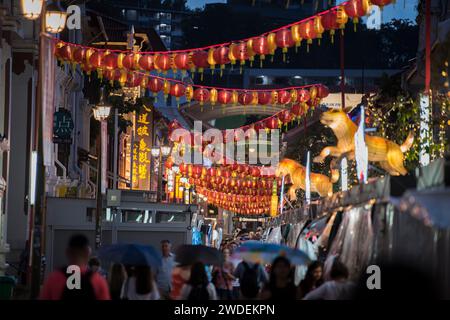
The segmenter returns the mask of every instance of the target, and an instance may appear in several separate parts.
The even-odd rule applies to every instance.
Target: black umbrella
[[[223,261],[223,256],[221,252],[215,248],[202,245],[182,245],[177,248],[175,255],[175,260],[181,265],[191,265],[198,262],[201,262],[207,265],[221,265]]]

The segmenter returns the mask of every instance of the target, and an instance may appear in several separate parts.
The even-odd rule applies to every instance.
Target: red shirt
[[[43,288],[41,290],[39,300],[60,300],[65,288],[67,279],[65,274],[59,270],[51,273],[48,277],[44,284]],[[107,282],[97,271],[91,276],[91,283],[97,300],[111,300],[109,289]],[[87,267],[81,267],[81,272],[84,273],[87,271]]]

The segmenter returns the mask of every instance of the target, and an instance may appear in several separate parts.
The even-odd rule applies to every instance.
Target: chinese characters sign
[[[152,136],[152,120],[153,114],[151,108],[144,106],[144,110],[137,115],[135,123],[135,135],[133,159],[133,189],[144,190],[150,190],[151,158]]]

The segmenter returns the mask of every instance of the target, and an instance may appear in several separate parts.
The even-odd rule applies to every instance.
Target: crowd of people
[[[88,239],[82,235],[75,235],[70,238],[66,252],[69,265],[76,265],[80,267],[81,275],[81,290],[71,290],[65,285],[70,274],[66,274],[66,267],[56,270],[48,276],[41,291],[40,298],[44,300],[80,299],[87,300],[182,300],[196,301],[217,300],[267,300],[284,301],[300,299],[311,300],[333,300],[350,298],[354,286],[348,279],[348,269],[336,258],[328,275],[325,280],[322,263],[315,261],[309,265],[306,275],[297,287],[294,282],[294,268],[287,257],[277,257],[269,267],[248,261],[238,261],[232,258],[232,252],[236,247],[236,242],[224,242],[221,248],[224,258],[221,266],[207,266],[200,262],[189,265],[177,265],[170,241],[166,240],[161,242],[162,265],[154,270],[149,266],[134,266],[115,263],[111,265],[109,272],[104,271],[98,258],[92,257]]]

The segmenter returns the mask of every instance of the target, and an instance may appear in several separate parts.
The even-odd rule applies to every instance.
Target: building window
[[[157,212],[156,213],[156,223],[181,223],[186,222],[186,215],[185,213],[175,212],[163,212],[159,211]]]
[[[126,209],[128,210],[122,210],[122,221],[126,223],[152,223],[152,212],[148,210],[130,210]]]

